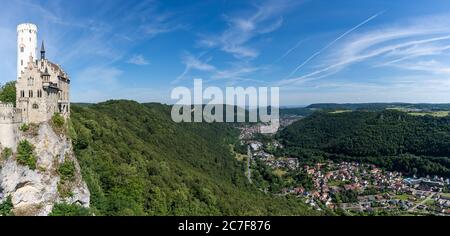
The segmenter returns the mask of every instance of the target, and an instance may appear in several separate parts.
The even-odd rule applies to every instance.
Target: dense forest
[[[296,198],[278,197],[263,193],[247,181],[244,175],[244,163],[237,161],[231,153],[230,144],[236,142],[237,130],[227,124],[185,123],[176,124],[170,119],[170,106],[158,104],[141,104],[130,101],[111,101],[94,105],[73,105],[69,132],[73,140],[75,151],[81,166],[83,177],[86,181],[91,192],[91,210],[97,215],[313,215],[318,213],[311,210]],[[73,214],[74,209],[66,206],[58,206],[58,214],[64,214],[66,208],[69,214]]]
[[[279,137],[287,147],[284,152],[292,155],[316,157],[321,156],[341,160],[359,160],[366,161],[410,174],[435,174],[450,176],[450,117],[414,116],[398,111],[385,110],[376,112],[366,112],[362,111],[338,113],[317,112],[310,116],[294,123],[280,132]],[[310,152],[306,150],[321,150],[322,154],[317,154],[317,151]]]

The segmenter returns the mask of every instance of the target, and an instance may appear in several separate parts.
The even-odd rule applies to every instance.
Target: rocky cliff
[[[72,149],[72,145],[70,139],[61,132],[56,132],[49,123],[43,123],[39,125],[34,125],[25,132],[21,131],[15,132],[17,136],[14,140],[27,141],[33,148],[33,166],[23,164],[23,162],[18,161],[18,148],[10,153],[1,147],[2,151],[2,157],[0,157],[0,203],[10,197],[14,207],[13,211],[15,215],[29,215],[44,216],[49,214],[56,203],[80,204],[84,207],[89,207],[90,197],[90,193],[85,182],[82,179],[79,166]],[[15,147],[20,145],[16,144]]]

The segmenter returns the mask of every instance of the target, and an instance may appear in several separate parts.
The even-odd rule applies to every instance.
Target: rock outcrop
[[[26,166],[19,164],[16,159],[17,155],[16,150],[13,150],[13,155],[0,161],[0,202],[4,201],[10,195],[14,208],[13,210],[15,215],[29,215],[44,216],[49,214],[56,203],[80,204],[85,207],[89,207],[90,194],[86,184],[82,179],[80,168],[73,152],[71,141],[63,134],[57,134],[47,122],[35,127],[33,132],[18,132],[18,140],[26,140],[35,147],[34,152],[37,159],[35,171]],[[70,162],[75,168],[74,176],[67,180],[63,180],[58,168],[65,162]]]

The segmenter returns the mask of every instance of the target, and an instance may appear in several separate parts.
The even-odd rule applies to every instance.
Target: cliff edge
[[[13,149],[0,146],[1,153],[0,162],[0,203],[4,202],[8,200],[12,202],[14,215],[46,216],[51,213],[54,205],[58,203],[78,204],[84,207],[89,207],[90,197],[90,193],[85,182],[82,178],[79,165],[73,151],[71,140],[63,132],[59,132],[49,123],[42,123],[38,125],[30,125],[25,128],[17,128],[16,136],[11,140],[18,140]]]

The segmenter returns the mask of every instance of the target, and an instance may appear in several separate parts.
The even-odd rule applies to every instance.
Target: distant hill
[[[434,173],[441,172],[450,176],[450,117],[414,116],[402,112],[390,110],[375,112],[368,112],[362,111],[338,113],[324,112],[317,112],[289,126],[280,132],[279,136],[288,148],[296,148],[320,150],[328,153],[342,155],[350,157],[381,157],[405,155],[424,156],[420,161],[430,160],[434,163],[438,163],[441,167],[434,166],[423,170],[422,173]],[[434,167],[443,169],[430,171]],[[406,166],[397,166],[401,169]],[[358,158],[351,158],[357,161]],[[368,158],[359,158],[362,160]]]
[[[228,124],[185,123],[177,124],[172,121],[170,115],[171,106],[157,104],[141,104],[130,101],[108,101],[108,102],[86,106],[73,105],[71,117],[72,124],[71,133],[76,154],[81,166],[83,176],[87,183],[91,193],[91,206],[98,215],[307,215],[316,214],[297,198],[277,197],[265,194],[249,184],[244,174],[244,163],[237,161],[231,152],[230,144],[236,141],[238,131]]]
[[[342,109],[351,110],[381,110],[391,108],[407,108],[411,109],[432,110],[450,110],[450,104],[442,104],[420,103],[416,104],[408,103],[346,103],[342,104],[334,103],[320,103],[318,104],[311,104],[306,108],[313,109],[336,110]]]
[[[300,107],[298,108],[280,108],[280,115],[283,116],[306,116],[311,115],[314,111],[313,109],[309,108]]]

